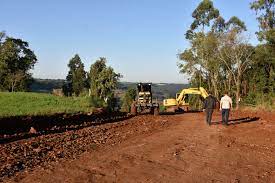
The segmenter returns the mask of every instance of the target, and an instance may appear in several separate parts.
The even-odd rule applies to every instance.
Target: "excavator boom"
[[[195,95],[199,95],[205,98],[209,95],[203,87],[198,87],[200,88],[190,88],[184,89],[179,93],[176,94],[176,98],[174,99],[166,99],[163,101],[163,105],[166,107],[174,107],[172,108],[184,106],[185,109],[187,109],[189,108],[189,104],[185,102],[185,99],[186,95],[194,94]]]

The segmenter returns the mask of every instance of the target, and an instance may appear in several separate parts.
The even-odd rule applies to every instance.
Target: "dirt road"
[[[258,118],[258,114],[237,113],[231,116],[231,125],[225,127],[218,123],[220,116],[218,113],[213,116],[214,125],[209,126],[205,125],[203,113],[186,113],[177,115],[165,115],[156,117],[150,116],[138,116],[119,123],[102,125],[100,129],[104,129],[104,133],[99,137],[105,139],[99,143],[91,143],[96,140],[84,141],[91,146],[75,158],[62,158],[50,163],[46,166],[36,166],[30,171],[22,171],[11,177],[3,180],[9,182],[47,182],[51,183],[56,182],[275,182],[275,117],[272,112],[264,118]],[[91,134],[99,133],[95,130],[95,126],[70,133],[83,133],[83,131],[93,131]],[[57,135],[49,135],[45,138],[53,138]],[[19,143],[25,143],[29,140],[27,140]]]

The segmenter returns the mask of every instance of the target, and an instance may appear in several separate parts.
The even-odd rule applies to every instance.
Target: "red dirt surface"
[[[213,125],[207,126],[204,121],[204,113],[189,113],[174,115],[168,115],[152,116],[148,115],[138,116],[124,121],[55,134],[51,134],[0,145],[2,161],[1,170],[7,172],[8,162],[11,167],[17,161],[21,162],[21,169],[8,177],[3,174],[3,182],[47,182],[51,183],[56,182],[275,182],[275,114],[264,112],[235,112],[230,117],[232,121],[228,127],[220,125],[221,113],[215,113],[213,117]],[[35,148],[25,148],[35,145]]]

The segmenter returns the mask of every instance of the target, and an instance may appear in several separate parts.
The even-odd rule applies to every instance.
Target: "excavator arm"
[[[186,96],[186,95],[191,94],[200,95],[204,98],[205,98],[209,95],[208,94],[204,88],[202,87],[198,87],[200,88],[192,88],[184,89],[178,94],[177,95],[176,99],[179,105],[183,103]]]
[[[184,89],[179,93],[177,93],[176,98],[177,99],[165,99],[163,103],[165,107],[175,106],[188,105],[187,102],[186,104],[184,100],[186,96],[186,95],[190,94],[199,95],[203,97],[204,98],[205,98],[209,95],[208,94],[204,88],[202,87],[198,87],[200,88],[190,88]]]

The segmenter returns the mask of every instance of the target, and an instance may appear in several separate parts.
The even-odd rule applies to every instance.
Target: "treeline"
[[[116,73],[112,67],[106,65],[107,60],[102,57],[95,61],[90,67],[89,73],[85,71],[83,63],[77,53],[68,63],[69,70],[67,75],[66,80],[63,86],[63,91],[66,96],[78,96],[82,94],[80,93],[85,93],[89,92],[89,96],[91,97],[91,102],[94,107],[114,107],[115,103],[116,103],[114,95],[114,91],[118,86],[118,82],[122,75],[118,73]]]
[[[274,69],[275,65],[275,0],[256,0],[250,4],[250,8],[257,13],[257,19],[259,23],[260,31],[256,33],[259,40],[259,44],[255,46],[250,44],[245,22],[234,16],[227,20],[223,18],[219,10],[215,8],[211,0],[203,0],[192,13],[193,21],[185,35],[190,44],[190,48],[184,50],[179,56],[180,60],[179,67],[182,73],[186,73],[191,76],[191,85],[195,86],[203,86],[217,97],[221,97],[224,91],[228,91],[233,97],[237,108],[241,101],[252,104],[264,104],[273,105],[274,101],[275,77]]]
[[[118,87],[118,82],[122,75],[118,73],[116,73],[112,67],[106,65],[107,61],[106,59],[102,57],[95,61],[90,67],[89,73],[85,71],[83,63],[77,53],[68,63],[69,71],[62,88],[65,96],[78,96],[85,92],[85,95],[89,94],[92,106],[97,107],[112,107],[115,105],[114,90]],[[0,32],[0,91],[16,92],[17,91],[29,91],[30,87],[34,80],[30,71],[37,62],[36,54],[29,48],[29,44],[25,41],[7,36],[4,32]]]

